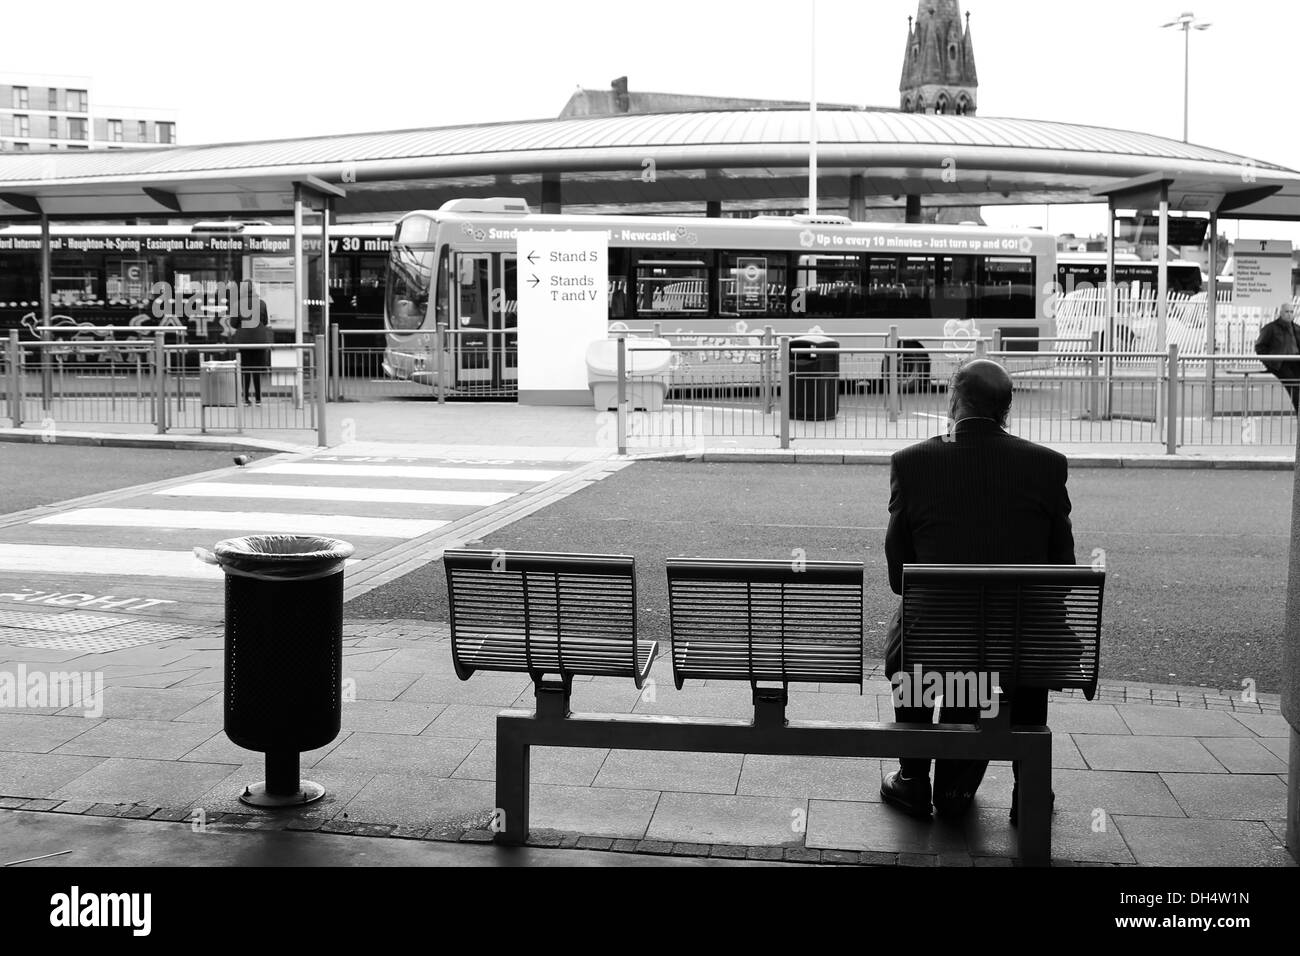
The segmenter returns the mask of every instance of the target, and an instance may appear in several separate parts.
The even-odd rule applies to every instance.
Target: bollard
[[[332,338],[331,380],[333,385],[327,398],[336,401],[341,401],[343,397],[343,391],[341,367],[342,361],[342,334],[340,328],[336,325],[332,325],[330,329]]]

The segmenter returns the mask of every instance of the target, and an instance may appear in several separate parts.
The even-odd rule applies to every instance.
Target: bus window
[[[749,252],[724,252],[719,254],[718,283],[718,315],[725,316],[761,318],[786,315],[788,311],[786,270],[787,266],[785,254],[765,250]]]
[[[898,305],[896,315],[900,318],[929,318],[931,314],[931,300],[934,288],[933,272],[934,262],[933,257],[905,255],[900,258],[898,266],[898,280],[904,294],[903,299]]]
[[[976,299],[977,279],[976,257],[967,255],[939,256],[936,261],[936,281],[933,302],[933,316],[937,318],[966,320],[974,317],[974,304]]]
[[[862,283],[862,266],[860,257],[853,255],[805,255],[799,257],[795,275],[795,302],[802,294],[805,314],[811,317],[849,317],[861,314],[865,304]]]
[[[980,260],[980,275],[974,316],[980,318],[1002,318],[1035,319],[1035,286],[1034,261],[1031,257],[989,256]]]
[[[700,254],[683,254],[683,258],[670,258],[671,254],[656,250],[651,257],[638,259],[636,271],[636,299],[638,313],[703,314],[707,312],[708,269]]]
[[[433,249],[419,250],[394,243],[391,250],[387,296],[388,325],[391,329],[406,331],[419,329],[424,323],[428,304],[429,287],[432,279],[434,253]],[[439,271],[442,281],[444,265]],[[440,306],[443,300],[440,296]]]

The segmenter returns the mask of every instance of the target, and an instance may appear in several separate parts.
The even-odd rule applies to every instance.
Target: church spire
[[[904,111],[972,115],[976,112],[976,93],[978,85],[968,13],[963,26],[958,0],[919,0],[915,24],[909,16],[909,29],[900,85],[900,106]]]

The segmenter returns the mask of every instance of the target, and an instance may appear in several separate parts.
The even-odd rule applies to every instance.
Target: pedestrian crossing
[[[297,534],[342,538],[356,549],[347,567],[348,580],[369,567],[409,566],[413,555],[434,559],[447,536],[463,525],[468,539],[497,511],[524,514],[580,486],[583,473],[603,477],[604,462],[458,457],[410,454],[399,457],[322,453],[286,459],[282,456],[241,468],[233,467],[197,481],[182,479],[33,515],[27,520],[0,527],[0,609],[111,612],[172,620],[217,623],[223,619],[223,573],[197,556],[221,539],[256,534]]]

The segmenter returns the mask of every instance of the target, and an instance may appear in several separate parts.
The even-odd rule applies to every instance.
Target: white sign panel
[[[518,378],[519,402],[526,404],[586,404],[590,399],[585,357],[588,344],[608,336],[608,235],[604,232],[520,232],[517,239],[518,269]]]
[[[1260,308],[1270,311],[1291,298],[1291,275],[1292,265],[1291,244],[1289,240],[1238,240],[1233,247],[1234,270],[1233,275],[1233,305]]]

